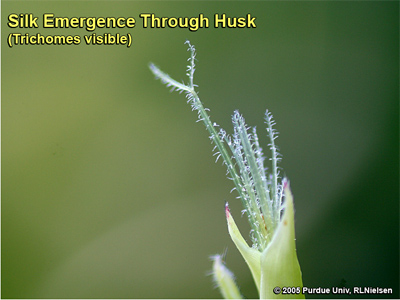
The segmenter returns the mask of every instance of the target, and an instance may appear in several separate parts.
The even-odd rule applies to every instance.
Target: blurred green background
[[[280,136],[277,141],[283,156],[282,167],[289,178],[295,198],[297,250],[305,287],[357,286],[390,287],[395,291],[390,297],[399,297],[399,6],[398,2],[283,2],[86,1],[2,1],[2,247],[2,298],[220,298],[208,273],[211,269],[210,255],[227,251],[226,264],[235,273],[242,292],[247,298],[258,297],[250,273],[228,236],[223,205],[227,200],[244,236],[250,231],[245,218],[240,218],[241,205],[230,192],[234,184],[226,179],[224,166],[215,163],[207,133],[187,104],[183,95],[171,93],[155,79],[146,66],[151,60],[177,80],[184,80],[188,54],[184,41],[189,38],[198,50],[196,78],[202,100],[211,110],[211,118],[231,133],[230,116],[238,108],[250,126],[257,126],[262,145],[267,148],[263,120],[266,108],[274,114]],[[97,29],[96,33],[132,33],[132,46],[52,46],[7,46],[6,39],[10,32],[51,34],[89,34],[82,29],[11,29],[6,24],[10,13],[32,13],[37,16],[50,12],[60,17],[135,17],[138,25],[132,29]],[[201,12],[212,20],[215,13],[239,17],[250,13],[256,17],[256,29],[200,29],[194,33],[186,29],[143,29],[139,13],[154,13],[158,16],[198,16]],[[385,295],[360,295],[377,298]]]

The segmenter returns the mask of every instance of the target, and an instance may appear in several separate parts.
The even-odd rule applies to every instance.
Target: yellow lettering
[[[125,19],[123,18],[118,18],[117,21],[117,27],[121,28],[125,27]]]
[[[221,17],[220,19],[218,14],[215,14],[215,18],[214,27],[217,28],[219,27],[219,23],[221,23],[221,27],[224,28],[226,27],[226,15],[224,14],[222,14],[222,19]]]
[[[126,22],[126,26],[130,28],[136,27],[135,26],[135,19],[132,17],[131,17],[127,19]]]
[[[9,21],[8,24],[9,27],[14,28],[18,27],[19,21],[18,23],[19,18],[17,14],[10,14],[8,18]]]
[[[43,17],[43,28],[54,28],[54,14],[44,14]]]
[[[69,26],[69,19],[65,17],[66,18],[58,17],[56,19],[55,17],[55,22],[54,24],[56,28],[64,28],[64,27],[68,28]]]
[[[138,16],[143,19],[143,27],[146,28],[148,27],[147,19],[148,21],[148,18],[152,15],[150,14],[145,14],[143,13]]]
[[[92,17],[93,18],[87,18],[86,23],[86,30],[91,31],[95,30],[96,28],[96,19]]]

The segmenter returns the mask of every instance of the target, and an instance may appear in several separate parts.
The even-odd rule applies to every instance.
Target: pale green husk
[[[302,288],[302,277],[300,268],[297,257],[295,245],[294,218],[293,198],[288,184],[284,187],[285,199],[285,210],[277,229],[274,234],[271,241],[263,252],[258,251],[248,245],[240,233],[228,209],[227,212],[227,220],[229,233],[233,241],[245,260],[252,274],[256,285],[260,293],[260,299],[278,299],[285,298],[285,295],[279,294],[275,294],[272,290],[276,287],[298,287]],[[287,298],[304,298],[304,294],[287,295]]]

